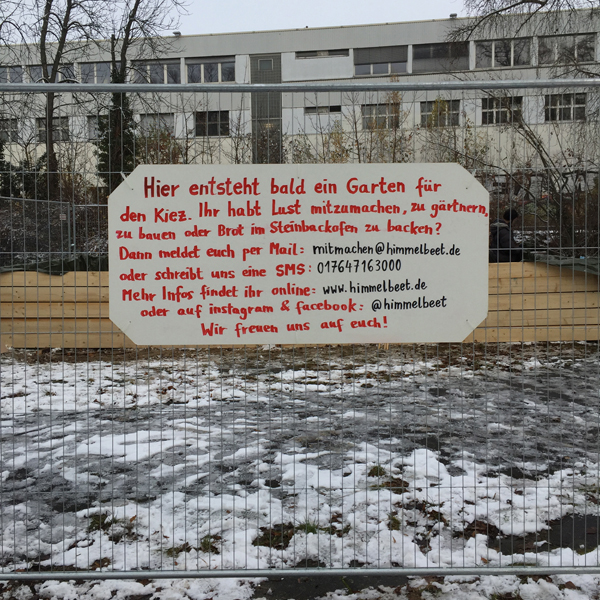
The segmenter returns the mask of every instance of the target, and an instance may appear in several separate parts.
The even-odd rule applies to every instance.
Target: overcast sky
[[[182,17],[179,29],[183,35],[301,28],[407,21],[446,18],[452,13],[462,14],[462,0],[293,0],[219,0],[215,1],[191,0],[188,9],[189,15]]]

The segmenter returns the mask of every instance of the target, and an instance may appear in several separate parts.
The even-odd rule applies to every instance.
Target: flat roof
[[[407,21],[382,22],[334,26],[312,27],[275,29],[255,30],[251,30],[230,32],[210,33],[188,34],[182,34],[176,37],[184,38],[199,37],[211,37],[233,35],[242,35],[268,33],[279,33],[309,31],[340,30],[345,29],[370,27],[418,24],[429,23],[437,23],[463,21],[472,19],[472,17],[460,17],[452,18],[448,17],[441,19],[427,19]],[[162,37],[168,37],[167,35]]]

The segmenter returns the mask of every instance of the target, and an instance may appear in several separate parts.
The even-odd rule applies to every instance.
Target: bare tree
[[[526,35],[553,36],[589,30],[589,24],[600,17],[600,2],[596,0],[464,0],[465,10],[471,19],[458,21],[449,34],[449,41],[463,41],[471,39],[501,39],[508,40]],[[556,76],[574,76],[597,77],[599,73],[597,65],[590,64],[589,56],[595,56],[594,42],[583,38],[578,40],[574,38],[571,43],[559,46],[556,61],[548,61],[547,65]],[[595,31],[593,26],[590,31]]]
[[[49,83],[74,81],[73,63],[91,50],[90,42],[102,34],[101,23],[105,22],[109,5],[108,1],[102,0],[33,0],[26,8],[30,15],[27,26],[27,38],[31,41],[27,44],[30,60],[39,61],[37,80]],[[45,136],[47,181],[48,197],[54,197],[59,193],[58,178],[59,168],[55,146],[56,138],[55,118],[56,114],[56,93],[49,91],[46,95],[45,118]]]
[[[390,163],[410,162],[414,152],[413,143],[413,133],[407,125],[409,112],[402,109],[403,97],[397,92],[389,92],[380,97],[375,95],[354,93],[344,94],[344,103],[334,112],[330,113],[328,107],[320,107],[315,98],[315,110],[305,117],[305,123],[298,122],[297,131],[289,142],[289,154],[293,162],[308,163],[378,163]]]
[[[485,167],[489,164],[489,144],[484,135],[478,132],[474,124],[463,111],[462,115],[458,112],[452,110],[452,102],[456,102],[439,96],[432,104],[431,112],[419,130],[418,134],[420,139],[421,155],[426,162],[456,162],[471,171]],[[459,125],[459,116],[462,116],[463,124]]]
[[[581,247],[598,246],[597,232],[581,224],[593,222],[590,217],[597,214],[598,174],[599,164],[596,140],[598,135],[598,95],[595,89],[563,89],[544,94],[542,106],[533,98],[529,98],[529,115],[513,102],[509,89],[482,92],[488,107],[505,118],[498,126],[504,143],[515,148],[517,140],[520,150],[511,152],[509,157],[498,155],[486,157],[485,178],[491,173],[500,173],[513,193],[507,194],[506,203],[514,203],[516,190],[536,223],[544,223],[548,231],[544,243],[564,249]],[[600,6],[599,0],[465,0],[465,7],[470,19],[459,20],[448,36],[451,41],[477,40],[477,53],[492,49],[491,39],[509,49],[513,39],[537,36],[537,45],[525,44],[528,53],[537,50],[537,64],[551,77],[597,77],[600,73],[595,57],[595,34]],[[501,78],[503,73],[490,71],[487,76]],[[536,113],[530,121],[533,105]],[[536,64],[529,60],[520,64]],[[579,97],[579,109],[574,107]]]
[[[17,0],[2,0],[0,3],[0,44],[7,46],[25,40],[25,34],[23,24],[24,21],[23,16],[24,7],[22,3]],[[5,51],[7,48],[3,48]]]
[[[169,49],[170,41],[161,34],[177,26],[179,16],[185,9],[185,2],[181,0],[125,0],[115,5],[110,25],[110,31],[105,42],[100,42],[100,46],[109,53],[111,66],[111,82],[122,84],[126,83],[131,69],[135,68],[131,61],[138,59],[153,59]],[[124,93],[113,93],[108,110],[108,115],[100,121],[100,138],[98,155],[100,176],[110,194],[121,181],[121,174],[128,174],[135,166],[136,153],[135,142],[135,127],[130,97]]]
[[[32,65],[29,71],[35,81],[50,83],[70,82],[77,79],[72,65],[88,58],[92,60],[108,52],[111,64],[111,81],[118,83],[126,83],[132,58],[155,57],[166,44],[160,34],[176,25],[179,14],[184,8],[183,0],[46,0],[29,0],[20,4],[14,0],[0,0],[0,39],[14,40],[19,32],[25,41],[21,49],[27,56],[21,61]],[[65,141],[65,133],[59,131],[61,124],[58,118],[57,99],[62,95],[49,91],[45,96],[44,119],[38,122],[40,134],[45,145],[45,166],[47,181],[47,196],[51,198],[59,195],[59,163],[56,147],[57,141]],[[121,101],[125,95],[111,98],[118,110],[121,124],[123,115],[132,116]],[[123,139],[119,127],[112,127],[113,140]],[[27,17],[21,22],[22,14]]]
[[[122,0],[121,2],[111,3],[110,31],[105,42],[100,42],[101,46],[109,46],[105,49],[110,52],[112,72],[112,81],[123,84],[127,79],[128,71],[131,67],[130,61],[138,59],[149,59],[157,57],[161,52],[169,49],[170,45],[169,39],[164,37],[164,33],[178,26],[180,15],[185,12],[186,0]]]
[[[251,163],[252,155],[252,134],[250,130],[250,124],[245,117],[245,112],[242,107],[234,113],[230,126],[231,143],[224,155],[234,164],[244,164]],[[245,106],[242,96],[241,107]]]
[[[596,0],[464,0],[464,7],[467,15],[472,18],[467,21],[458,21],[459,25],[453,30],[452,36],[458,40],[470,39],[475,35],[482,35],[487,32],[498,33],[511,31],[517,34],[526,26],[536,34],[560,33],[563,29],[569,27],[573,21],[579,21],[582,17],[581,10],[586,9],[586,19],[595,16],[600,8],[600,3]]]

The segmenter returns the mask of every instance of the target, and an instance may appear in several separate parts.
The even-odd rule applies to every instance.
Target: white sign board
[[[110,319],[138,345],[273,344],[460,342],[488,315],[488,193],[471,174],[457,164],[355,164],[347,165],[140,165],[109,198]]]

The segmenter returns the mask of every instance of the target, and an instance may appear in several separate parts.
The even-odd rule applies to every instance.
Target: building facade
[[[503,139],[487,146],[490,162],[500,162],[510,143],[510,125],[516,121],[538,129],[560,127],[574,135],[581,123],[588,123],[596,112],[595,93],[585,90],[556,90],[545,93],[443,93],[438,91],[399,93],[336,92],[302,93],[261,92],[249,94],[223,93],[218,90],[224,84],[300,83],[305,82],[335,83],[396,81],[407,82],[503,79],[533,81],[568,73],[572,67],[579,73],[594,70],[599,58],[596,18],[585,12],[566,15],[561,24],[546,29],[538,19],[522,24],[508,22],[503,35],[474,36],[468,41],[449,41],[456,30],[469,20],[452,18],[440,20],[342,27],[190,36],[173,35],[161,57],[132,59],[128,79],[132,83],[174,84],[199,83],[214,85],[214,92],[198,94],[187,92],[135,96],[134,109],[138,135],[167,135],[169,144],[179,140],[179,150],[170,154],[171,162],[238,162],[447,160],[440,148],[448,147],[448,131],[459,129],[463,148],[471,135],[476,154],[482,152],[488,138],[499,137]],[[9,146],[44,146],[51,126],[55,143],[96,143],[99,135],[99,125],[106,112],[107,98],[79,99],[65,90],[49,124],[43,113],[5,103],[0,116],[0,138]],[[110,83],[110,62],[100,49],[96,48],[82,54],[82,61],[61,66],[59,82]],[[0,67],[0,83],[42,82],[41,67],[32,59],[18,61],[13,58]],[[158,160],[169,163],[168,152]],[[527,147],[519,160],[527,161]]]

